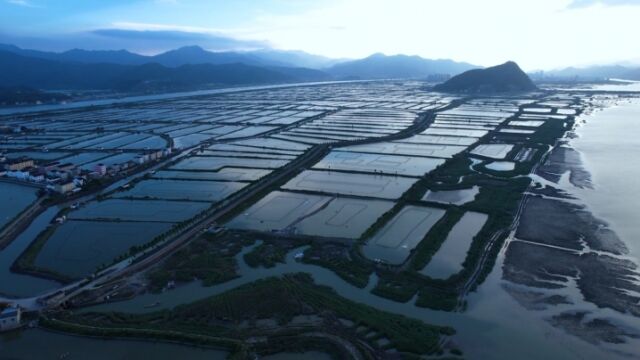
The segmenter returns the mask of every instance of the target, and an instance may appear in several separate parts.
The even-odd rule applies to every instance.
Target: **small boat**
[[[152,308],[160,305],[160,302],[153,302],[155,303],[148,304],[143,307],[145,308]]]

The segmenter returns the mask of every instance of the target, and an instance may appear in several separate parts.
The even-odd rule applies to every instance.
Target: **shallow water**
[[[108,199],[103,201],[93,201],[68,214],[69,219],[89,219],[138,221],[155,221],[178,222],[190,219],[210,206],[208,203],[196,202],[153,200]]]
[[[106,360],[119,359],[135,359],[148,358],[156,360],[183,358],[181,359],[208,360],[226,359],[228,353],[222,350],[201,348],[161,342],[89,338],[34,329],[18,333],[10,333],[0,336],[0,359],[57,359],[61,358]]]
[[[0,182],[0,229],[2,228],[37,199],[37,188],[4,182]]]
[[[395,203],[391,201],[367,199],[343,198],[334,198],[326,207],[314,214],[295,224],[295,229],[299,234],[327,237],[333,237],[357,239],[381,216],[392,208]]]
[[[327,196],[294,193],[275,191],[270,193],[253,205],[243,213],[238,215],[226,224],[228,227],[238,229],[248,229],[262,231],[276,231],[284,229],[298,219],[318,209],[332,199]]]
[[[393,175],[422,176],[444,163],[444,159],[437,159],[422,157],[400,156],[396,155],[380,154],[361,153],[346,151],[333,151],[320,161],[314,165],[314,169],[352,171],[376,173],[383,173]]]
[[[157,172],[152,178],[167,179],[177,179],[200,180],[244,181],[255,181],[271,173],[271,170],[240,168],[223,168],[216,172],[190,171],[165,170]]]
[[[161,180],[151,179],[149,180],[144,180],[136,184],[132,189],[115,194],[114,197],[119,198],[125,197],[140,198],[150,197],[155,199],[176,200],[203,201],[219,201],[238,191],[247,185],[246,183],[232,182],[228,181],[224,182],[208,181],[168,180]]]
[[[24,275],[11,272],[10,268],[19,255],[24,251],[40,232],[44,230],[59,211],[58,207],[51,207],[36,218],[25,231],[24,231],[5,248],[0,251],[0,294],[16,297],[28,297],[37,295],[53,288],[61,287],[59,283],[52,281],[31,276]]]
[[[423,196],[422,200],[447,204],[461,205],[465,204],[474,200],[476,196],[480,191],[478,186],[474,186],[467,189],[452,190],[436,191],[429,191]]]
[[[418,179],[386,175],[370,174],[346,173],[330,171],[322,171],[308,170],[303,172],[282,186],[282,189],[315,191],[333,194],[340,194],[382,198],[385,199],[397,199],[410,188]]]
[[[509,144],[481,144],[474,148],[471,152],[471,154],[487,157],[495,159],[504,159],[507,155],[513,148],[513,145]]]
[[[482,228],[489,217],[485,214],[474,212],[466,212],[451,230],[443,244],[435,254],[425,268],[420,272],[432,278],[445,279],[456,273],[462,269],[462,264],[465,259],[468,250],[475,236]]]
[[[256,245],[245,248],[237,257],[241,277],[212,287],[204,287],[196,281],[159,294],[145,294],[124,302],[109,303],[87,308],[82,311],[117,311],[133,313],[146,313],[170,308],[224,292],[259,279],[291,273],[304,272],[311,274],[316,283],[332,287],[339,295],[351,300],[372,306],[378,309],[418,319],[428,323],[455,327],[457,333],[452,339],[465,353],[465,358],[474,359],[527,359],[536,360],[541,358],[558,359],[576,359],[604,358],[608,353],[552,327],[540,318],[540,314],[526,311],[502,288],[501,271],[499,266],[495,267],[488,279],[477,292],[470,295],[467,313],[456,313],[437,311],[416,307],[411,303],[401,303],[375,296],[369,293],[378,280],[374,273],[371,277],[368,286],[362,290],[346,282],[331,271],[314,265],[305,264],[294,261],[294,254],[305,249],[295,249],[288,254],[286,264],[279,264],[272,268],[261,268],[253,269],[247,266],[242,259],[243,255],[253,249]],[[147,308],[146,304],[160,303],[158,307]],[[497,264],[503,263],[500,257]]]
[[[619,236],[627,245],[635,258],[640,260],[640,226],[638,226],[640,197],[640,187],[638,183],[640,176],[640,108],[640,99],[629,103],[595,112],[591,115],[585,116],[586,124],[577,129],[579,137],[571,141],[571,145],[581,153],[586,169],[592,174],[593,189],[574,189],[595,215],[609,223]]]
[[[515,169],[515,163],[510,161],[499,161],[495,162],[492,162],[484,166],[488,169],[496,171],[511,171]]]
[[[126,222],[91,221],[68,221],[62,225],[60,225],[42,248],[35,261],[36,266],[55,271],[73,277],[79,278],[90,274],[101,265],[108,265],[118,256],[125,253],[133,246],[140,246],[150,241],[155,237],[169,230],[172,224],[168,223]]]
[[[423,240],[425,236],[436,222],[444,215],[445,210],[435,208],[407,205],[396,215],[381,229],[371,238],[366,243],[363,248],[363,252],[368,259],[375,260],[379,259],[387,263],[396,264],[401,264],[409,255],[412,250]]]

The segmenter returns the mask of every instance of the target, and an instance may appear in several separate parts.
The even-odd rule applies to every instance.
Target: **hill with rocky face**
[[[537,88],[527,74],[525,74],[515,62],[510,61],[503,64],[483,69],[473,69],[453,77],[447,81],[434,87],[434,91],[451,92],[476,93],[516,92],[537,90]]]

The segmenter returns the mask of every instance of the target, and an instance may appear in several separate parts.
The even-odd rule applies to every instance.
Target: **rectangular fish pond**
[[[401,264],[406,260],[410,253],[424,238],[429,231],[438,220],[444,216],[446,210],[435,208],[409,205],[406,206],[398,213],[363,246],[363,252],[366,257],[375,261],[380,261],[391,264]]]
[[[388,199],[397,199],[415,183],[418,179],[385,175],[361,174],[327,171],[320,171],[308,170],[303,172],[285,184],[282,189],[313,191],[330,194],[340,194]]]

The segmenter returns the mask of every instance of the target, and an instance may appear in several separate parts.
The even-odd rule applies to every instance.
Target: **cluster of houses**
[[[34,160],[27,157],[23,157],[10,159],[0,154],[0,176],[23,181],[31,182],[40,185],[44,188],[57,193],[64,194],[80,191],[88,180],[117,175],[118,173],[131,168],[142,165],[151,161],[155,161],[171,154],[171,149],[163,149],[165,150],[149,151],[143,154],[136,155],[133,159],[122,163],[108,165],[100,163],[94,165],[92,169],[83,169],[74,164],[56,161],[37,165]]]

